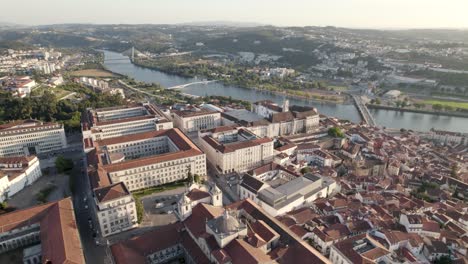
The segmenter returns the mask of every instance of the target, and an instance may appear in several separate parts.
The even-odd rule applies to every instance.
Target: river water
[[[317,108],[320,113],[329,116],[333,116],[355,122],[360,122],[361,118],[357,110],[353,104],[339,104],[302,99],[294,98],[283,95],[279,95],[265,91],[260,91],[234,86],[229,86],[218,83],[210,83],[206,84],[196,84],[188,86],[182,89],[184,93],[201,96],[212,95],[230,96],[235,99],[240,99],[252,102],[263,100],[270,100],[275,102],[281,104],[286,98],[290,100],[290,105],[312,106]],[[458,132],[468,132],[468,118],[452,117],[415,113],[376,109],[370,109],[371,113],[374,117],[379,125],[394,128],[403,128],[421,131],[427,131],[434,128]],[[131,63],[127,57],[119,53],[108,51],[103,51],[105,56],[104,65],[111,71],[128,76],[136,80],[150,83],[154,82],[160,84],[164,87],[170,87],[200,81],[200,79],[194,78],[187,78],[137,66]]]

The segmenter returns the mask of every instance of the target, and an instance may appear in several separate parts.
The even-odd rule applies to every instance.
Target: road
[[[357,95],[352,95],[351,93],[351,95],[355,102],[356,106],[362,117],[365,122],[369,125],[373,127],[377,126],[377,125],[373,117],[370,113],[367,107],[362,100],[361,96]]]
[[[74,179],[75,192],[73,198],[76,219],[87,263],[111,263],[106,258],[106,250],[107,246],[97,246],[93,234],[95,233],[90,227],[89,220],[92,216],[92,211],[88,205],[92,198],[90,184],[85,171],[86,165],[86,158],[84,154],[81,154],[82,160],[78,160],[76,163],[79,172]],[[94,223],[93,226],[97,226]]]

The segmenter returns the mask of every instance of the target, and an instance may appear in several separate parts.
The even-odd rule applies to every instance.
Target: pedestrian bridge
[[[199,84],[203,84],[207,85],[206,84],[215,82],[217,81],[214,80],[210,81],[199,81],[185,84],[169,87],[165,89],[182,89],[189,86]]]

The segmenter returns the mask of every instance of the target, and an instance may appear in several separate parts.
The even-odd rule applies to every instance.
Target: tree
[[[137,215],[137,221],[139,225],[142,222],[144,214],[144,207],[142,201],[137,196],[133,195],[133,196],[135,203]]]
[[[458,168],[457,164],[453,164],[451,168],[451,172],[450,174],[452,178],[454,178],[458,179]]]
[[[444,105],[444,107],[445,111],[449,111],[448,112],[456,110],[455,109],[455,108],[449,105]]]
[[[191,172],[188,172],[187,175],[187,182],[190,184],[192,184],[194,180],[194,178]]]
[[[305,167],[303,168],[299,171],[303,174],[310,173],[311,172],[311,168],[309,167]]]
[[[200,175],[196,174],[195,174],[193,178],[194,178],[194,182],[197,183],[201,183],[201,179]]]
[[[333,127],[328,130],[328,135],[332,136],[333,137],[337,137],[344,138],[344,134],[340,128],[338,127]]]
[[[448,256],[443,256],[439,258],[434,261],[434,264],[451,264],[452,262],[451,258]]]
[[[434,104],[433,106],[432,104],[432,109],[436,111],[441,111],[443,107],[443,105],[441,104]]]
[[[381,104],[381,100],[378,98],[376,98],[375,101],[376,104],[379,105]]]
[[[425,104],[423,103],[415,103],[414,106],[418,109],[426,107],[425,106]]]
[[[62,156],[58,156],[55,161],[55,165],[57,169],[58,172],[61,173],[67,172],[73,169],[73,161],[70,159],[66,159]]]

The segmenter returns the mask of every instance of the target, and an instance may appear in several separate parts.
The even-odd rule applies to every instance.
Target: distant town
[[[468,263],[468,63],[468,35],[448,31],[449,38],[441,31],[382,31],[311,27],[302,28],[150,25],[69,25],[0,28],[0,263],[335,263]],[[409,126],[424,119],[424,126]]]

